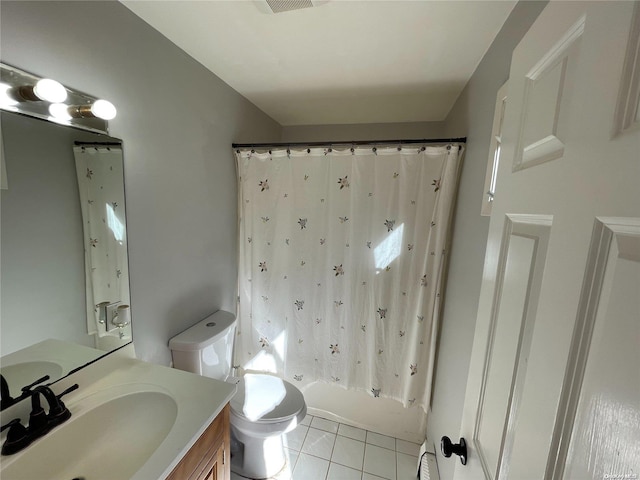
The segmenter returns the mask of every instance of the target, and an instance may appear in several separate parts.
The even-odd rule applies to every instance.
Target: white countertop
[[[174,424],[165,438],[137,472],[130,478],[138,480],[163,479],[168,475],[234,395],[236,390],[235,385],[170,368],[140,361],[118,353],[114,353],[52,385],[52,389],[56,394],[76,383],[80,385],[78,389],[64,397],[65,404],[73,414],[93,408],[91,402],[95,399],[103,398],[120,391],[143,389],[146,384],[150,388],[166,393],[176,402],[177,412]],[[29,453],[30,448],[43,439],[39,439],[23,451],[13,455],[2,457],[1,466],[3,470]],[[110,461],[118,462],[118,459],[102,458],[100,462],[106,472]],[[3,411],[2,424],[7,423],[15,414],[15,410],[6,415]],[[55,435],[57,430],[65,428],[65,423],[47,434],[44,438]],[[123,432],[123,445],[126,445],[126,432]],[[109,418],[105,418],[104,422],[109,422]],[[44,461],[40,458],[33,461]],[[73,422],[73,417],[67,423]]]

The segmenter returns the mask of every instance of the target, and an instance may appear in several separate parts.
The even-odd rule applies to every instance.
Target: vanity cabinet
[[[178,464],[167,478],[167,480],[230,480],[230,431],[229,416],[230,408],[228,403],[221,412],[200,437]]]

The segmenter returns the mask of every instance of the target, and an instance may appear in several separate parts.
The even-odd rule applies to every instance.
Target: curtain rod
[[[266,143],[242,144],[232,143],[233,149],[248,148],[269,148],[292,147],[315,147],[341,145],[378,145],[387,144],[391,145],[406,144],[422,144],[445,143],[466,143],[466,137],[458,138],[426,139],[391,140],[371,141],[336,141],[314,142]]]

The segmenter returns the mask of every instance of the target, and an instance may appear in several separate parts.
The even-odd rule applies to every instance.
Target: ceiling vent
[[[289,11],[321,6],[322,5],[328,3],[329,0],[263,0],[255,2],[260,10],[266,13],[280,13]]]

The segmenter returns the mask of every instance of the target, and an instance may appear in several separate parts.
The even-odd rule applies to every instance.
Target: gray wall
[[[472,345],[481,283],[489,221],[489,217],[480,216],[481,205],[495,103],[497,91],[508,78],[512,52],[547,3],[542,1],[521,2],[516,5],[490,48],[487,52],[446,119],[444,130],[446,136],[467,136],[467,147],[459,188],[447,287],[439,343],[432,411],[429,417],[428,431],[430,438],[438,444],[441,436],[446,435],[453,439],[458,439]],[[441,480],[452,479],[456,461],[439,456],[438,461]]]
[[[236,240],[236,189],[235,166],[231,148],[231,142],[268,142],[281,140],[281,126],[116,1],[42,2],[15,2],[2,0],[0,35],[2,61],[39,75],[50,76],[71,87],[112,101],[118,109],[118,116],[111,123],[111,135],[123,139],[124,149],[134,336],[137,354],[142,359],[163,364],[170,363],[168,339],[218,308],[234,311],[237,279]]]
[[[412,122],[406,123],[360,124],[326,125],[283,126],[282,133],[282,142],[297,142],[350,141],[385,140],[442,138],[444,130],[444,122]]]

